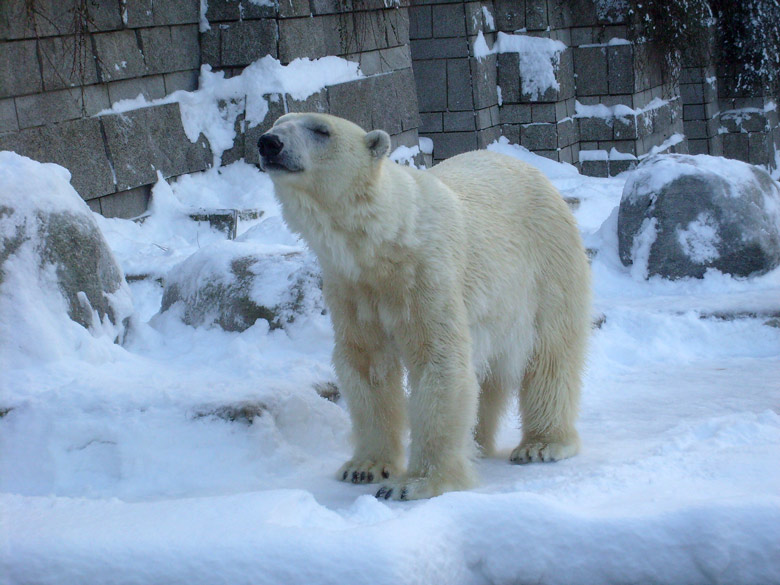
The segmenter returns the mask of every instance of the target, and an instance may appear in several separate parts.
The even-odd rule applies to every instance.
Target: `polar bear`
[[[576,455],[580,445],[575,425],[590,316],[590,270],[575,220],[557,191],[538,170],[513,158],[484,150],[455,156],[426,171],[399,165],[389,161],[390,136],[380,129],[367,132],[351,122],[325,114],[295,113],[282,116],[258,141],[261,168],[270,174],[287,225],[304,238],[321,263],[324,294],[335,332],[334,367],[349,408],[353,428],[354,456],[338,471],[337,478],[356,483],[382,482],[377,497],[405,500],[429,497],[474,486],[474,438],[484,455],[494,452],[494,435],[511,390],[519,390],[523,440],[510,456],[511,462],[553,461]],[[411,437],[408,465],[404,466],[404,433],[408,423]],[[404,367],[409,385],[408,410],[404,387]]]

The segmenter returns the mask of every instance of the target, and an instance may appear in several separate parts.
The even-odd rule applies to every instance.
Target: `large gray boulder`
[[[727,274],[742,277],[763,274],[780,265],[780,187],[763,169],[742,162],[719,157],[670,154],[649,157],[632,172],[625,185],[618,214],[618,245],[621,262],[646,278],[657,275],[670,279],[689,277],[702,278],[707,270],[713,268]]]
[[[52,293],[61,295],[65,302],[67,314],[72,320],[98,335],[110,334],[116,343],[123,339],[132,309],[131,295],[122,273],[97,224],[92,212],[70,184],[68,171],[56,165],[39,163],[11,152],[1,152],[0,157],[0,292],[7,300],[24,298],[28,301],[47,303]],[[39,295],[39,301],[32,300],[30,295]],[[21,317],[14,322],[21,324],[25,319]]]
[[[321,294],[321,278],[315,259],[310,253],[285,246],[271,247],[247,241],[226,241],[203,248],[175,267],[167,276],[160,314],[177,309],[183,321],[192,326],[218,326],[227,331],[244,331],[260,319],[267,320],[270,329],[282,328],[294,321],[299,315],[322,311],[324,307]]]

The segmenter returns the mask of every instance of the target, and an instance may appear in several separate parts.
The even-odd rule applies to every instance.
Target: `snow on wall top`
[[[519,68],[521,77],[523,93],[531,95],[534,99],[538,99],[545,91],[551,88],[557,90],[561,88],[555,76],[555,68],[559,63],[561,53],[566,49],[566,45],[560,41],[544,38],[499,32],[492,48],[488,47],[487,43],[481,30],[474,42],[473,51],[476,59],[483,59],[489,55],[501,53],[517,53],[519,57]]]
[[[223,72],[213,72],[208,64],[201,66],[198,91],[176,91],[160,99],[149,101],[141,95],[133,99],[121,100],[113,104],[111,108],[101,111],[98,115],[114,114],[151,106],[179,102],[184,131],[191,142],[195,143],[201,133],[208,139],[214,156],[214,166],[219,166],[223,152],[232,147],[236,136],[235,123],[239,114],[243,112],[250,128],[262,123],[269,110],[268,101],[278,94],[286,94],[297,100],[304,100],[326,87],[362,78],[358,64],[335,56],[328,56],[313,60],[306,58],[295,59],[286,66],[270,56],[265,56],[244,69],[241,74],[227,79]]]

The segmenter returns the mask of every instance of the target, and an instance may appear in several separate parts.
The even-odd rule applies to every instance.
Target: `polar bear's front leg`
[[[418,339],[420,343],[409,348],[408,366],[411,389],[409,412],[411,439],[409,463],[406,474],[384,484],[377,493],[378,498],[406,500],[428,498],[447,492],[468,489],[476,483],[472,466],[472,458],[474,454],[473,428],[476,420],[478,386],[471,358],[471,347],[467,327],[462,327],[456,311],[448,311],[448,319],[438,321],[436,328],[428,326]]]
[[[348,404],[353,429],[354,455],[337,471],[337,479],[354,483],[371,483],[383,481],[400,474],[403,470],[403,457],[402,434],[405,427],[405,402],[402,381],[402,370],[400,361],[383,334],[378,328],[372,331],[363,326],[360,331],[364,338],[346,333],[337,337],[334,355],[334,366]]]

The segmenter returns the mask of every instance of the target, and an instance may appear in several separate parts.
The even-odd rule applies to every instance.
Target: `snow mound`
[[[92,352],[105,353],[101,340],[109,343],[123,339],[132,309],[132,298],[119,266],[101,233],[91,211],[69,183],[70,173],[56,164],[42,164],[10,152],[0,152],[0,347],[0,363],[6,364],[45,361],[63,358],[85,357]]]

